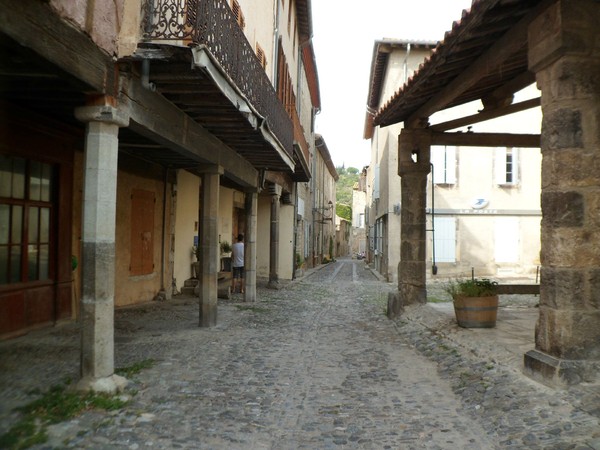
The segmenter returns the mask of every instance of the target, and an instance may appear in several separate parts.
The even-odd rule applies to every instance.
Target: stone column
[[[244,256],[245,280],[245,290],[244,301],[249,302],[256,302],[256,277],[257,255],[257,223],[258,193],[255,191],[248,191],[245,195],[245,205],[246,223]]]
[[[279,286],[278,272],[279,250],[279,225],[280,203],[280,198],[282,190],[281,186],[274,184],[270,185],[271,201],[270,239],[270,245],[269,278],[268,287],[276,290]]]
[[[200,252],[199,265],[199,327],[206,327],[217,325],[217,308],[218,286],[219,258],[218,214],[219,204],[220,177],[223,173],[222,167],[215,165],[200,168],[199,170],[202,175],[202,180],[200,190],[200,210],[199,221],[201,225],[199,239]]]
[[[540,311],[535,334],[536,349],[524,354],[525,373],[547,384],[558,386],[600,381],[600,103],[600,51],[597,26],[600,21],[600,8],[597,1],[589,0],[572,1],[558,0],[540,15],[529,27],[529,68],[535,73],[538,86],[542,92],[542,203]]]
[[[84,161],[83,223],[82,238],[82,287],[81,310],[82,331],[81,364],[81,379],[77,385],[77,389],[107,392],[115,392],[122,388],[125,380],[121,377],[114,375],[114,308],[115,262],[116,200],[118,155],[118,128],[128,126],[129,116],[111,105],[79,107],[75,111],[76,119],[86,123]]]
[[[388,316],[393,317],[398,315],[403,305],[419,303],[426,303],[426,198],[427,176],[430,171],[430,139],[428,131],[411,129],[403,129],[399,137],[399,167],[398,172],[401,178],[401,230],[400,234],[401,252],[398,268],[398,295],[391,294],[388,300]]]

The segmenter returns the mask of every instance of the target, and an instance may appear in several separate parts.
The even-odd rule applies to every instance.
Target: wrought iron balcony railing
[[[228,76],[261,116],[265,118],[270,129],[290,157],[293,153],[293,125],[283,105],[279,100],[274,88],[226,1],[222,0],[143,0],[143,38],[154,41],[163,40],[175,40],[186,41],[205,46],[219,63]]]

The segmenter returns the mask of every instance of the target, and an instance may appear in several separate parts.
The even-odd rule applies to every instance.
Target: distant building
[[[359,175],[359,181],[353,186],[352,197],[352,227],[350,239],[351,254],[355,256],[359,254],[365,255],[367,250],[366,219],[366,178],[367,168],[365,167]]]
[[[431,167],[427,187],[427,261],[430,266],[429,275],[448,276],[470,275],[472,269],[479,275],[499,277],[508,276],[534,276],[539,265],[541,208],[540,192],[541,154],[539,149],[431,146]],[[385,39],[374,43],[367,112],[364,137],[371,140],[371,163],[367,178],[368,231],[370,247],[369,258],[374,268],[391,282],[398,281],[398,267],[401,257],[400,238],[401,216],[401,184],[398,172],[398,136],[402,127],[401,123],[385,127],[373,127],[372,112],[382,107],[396,90],[405,83],[433,49],[435,43]],[[507,132],[540,133],[541,113],[538,107],[517,114],[476,124],[472,127],[454,130],[464,132],[494,130],[504,127]],[[431,119],[432,125],[481,109],[481,103],[471,103],[433,115]],[[532,86],[518,94],[522,99],[540,95]]]

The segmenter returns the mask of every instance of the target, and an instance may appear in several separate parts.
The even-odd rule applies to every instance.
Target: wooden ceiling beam
[[[541,98],[538,97],[504,107],[493,109],[483,110],[476,114],[430,126],[429,129],[433,131],[441,132],[454,129],[465,126],[474,124],[522,111],[536,107],[541,105]]]
[[[460,132],[453,133],[431,132],[431,145],[471,146],[476,147],[508,147],[531,148],[540,148],[540,134],[521,134],[499,133],[476,133],[468,132],[464,133]]]

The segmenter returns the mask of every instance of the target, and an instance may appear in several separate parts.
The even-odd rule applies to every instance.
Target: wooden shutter
[[[436,263],[447,262],[451,263],[456,262],[456,219],[453,217],[434,217],[435,243],[435,259]]]
[[[263,68],[266,69],[267,63],[266,56],[264,51],[261,46],[257,43],[256,44],[256,54]]]
[[[154,192],[136,189],[133,189],[131,196],[131,235],[130,268],[130,274],[134,276],[138,275],[149,274],[154,271],[154,243],[153,245],[155,196]]]
[[[232,0],[231,4],[231,8],[234,15],[238,24],[243,31],[245,27],[245,20],[240,6],[237,0]]]

